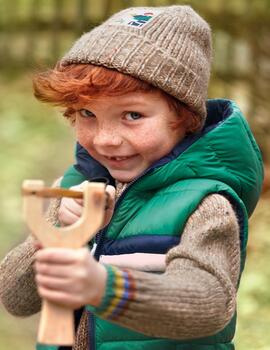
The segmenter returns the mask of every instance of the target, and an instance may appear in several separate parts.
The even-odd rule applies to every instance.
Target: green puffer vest
[[[165,253],[172,247],[179,243],[180,236],[187,220],[206,196],[212,193],[220,193],[229,199],[236,212],[239,219],[241,244],[241,273],[244,267],[248,234],[248,218],[254,210],[260,194],[263,176],[263,169],[260,151],[251,133],[248,125],[235,103],[227,100],[208,100],[208,116],[204,130],[198,135],[188,137],[177,146],[171,154],[160,160],[137,179],[131,183],[118,200],[114,214],[109,226],[99,234],[97,249],[95,254],[98,259],[101,254],[119,254],[139,252]],[[230,350],[235,348],[232,342],[235,333],[236,313],[225,328],[216,334],[208,337],[189,340],[176,340],[150,337],[138,332],[133,331],[102,319],[93,314],[90,317],[90,350]],[[62,187],[69,187],[96,176],[92,176],[94,167],[87,168],[86,164],[92,163],[91,157],[85,155],[78,160],[78,165],[72,167],[66,172],[62,181]]]

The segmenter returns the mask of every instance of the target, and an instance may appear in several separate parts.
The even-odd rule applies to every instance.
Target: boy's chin
[[[110,171],[109,169],[109,171],[111,175],[116,181],[120,182],[127,183],[131,182],[141,174],[137,172],[121,171]]]

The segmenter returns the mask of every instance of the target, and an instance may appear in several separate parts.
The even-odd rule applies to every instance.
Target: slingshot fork
[[[33,235],[41,242],[44,247],[61,247],[78,249],[87,243],[96,233],[102,224],[104,215],[105,199],[105,185],[102,183],[88,183],[83,192],[84,204],[84,208],[81,218],[75,223],[69,226],[60,228],[50,225],[45,219],[43,215],[43,197],[62,197],[62,196],[82,198],[82,194],[71,190],[55,189],[46,189],[42,180],[24,180],[22,188],[23,196],[23,215]],[[38,342],[43,344],[58,345],[72,345],[74,342],[74,333],[73,310],[44,299],[42,303],[41,315],[38,334]]]

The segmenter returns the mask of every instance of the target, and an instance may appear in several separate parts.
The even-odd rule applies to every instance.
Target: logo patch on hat
[[[128,13],[126,13],[120,17],[116,18],[114,18],[112,22],[109,24],[122,25],[126,25],[128,26],[141,28],[147,24],[154,18],[163,11],[157,9],[141,8],[139,9],[133,9]]]

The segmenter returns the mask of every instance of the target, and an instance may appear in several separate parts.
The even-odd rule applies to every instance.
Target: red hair
[[[201,120],[196,114],[189,110],[186,105],[167,93],[154,86],[134,77],[121,73],[116,70],[90,64],[73,64],[66,66],[62,66],[59,64],[53,69],[34,75],[33,82],[34,95],[38,100],[58,106],[66,107],[64,116],[74,121],[74,110],[72,106],[80,102],[88,102],[92,99],[97,99],[101,97],[108,97],[117,96],[133,92],[160,92],[167,102],[170,108],[174,109],[179,116],[179,121],[185,125],[187,133],[195,132],[201,129]]]

